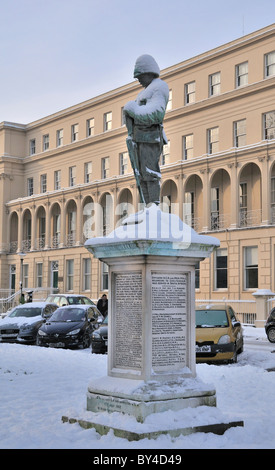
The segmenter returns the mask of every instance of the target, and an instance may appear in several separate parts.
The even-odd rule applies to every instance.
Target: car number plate
[[[211,347],[210,345],[206,345],[200,346],[196,345],[196,352],[211,352]]]
[[[105,343],[106,347],[108,345],[108,341],[106,339]]]
[[[49,346],[55,348],[61,348],[65,346],[65,344],[61,342],[56,342],[58,343],[49,343]]]
[[[14,333],[6,333],[1,335],[3,338],[11,337],[15,337],[18,335]]]

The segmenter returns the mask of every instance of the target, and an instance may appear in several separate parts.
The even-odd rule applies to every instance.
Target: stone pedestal
[[[114,417],[114,423],[109,427],[115,429],[119,414],[133,417],[137,423],[145,423],[149,416],[169,411],[176,413],[185,409],[209,406],[216,407],[216,393],[214,388],[201,382],[196,376],[195,339],[195,264],[211,254],[214,247],[219,245],[219,241],[212,237],[199,235],[176,216],[164,213],[157,206],[153,205],[143,211],[128,218],[123,224],[108,236],[88,240],[85,246],[91,253],[109,266],[108,356],[108,376],[90,382],[87,395],[87,409],[90,413],[89,424],[93,416],[99,419],[108,413]],[[186,433],[190,427],[187,422],[181,424],[182,433]]]

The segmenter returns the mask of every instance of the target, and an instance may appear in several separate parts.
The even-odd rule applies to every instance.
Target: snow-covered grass
[[[182,449],[275,448],[275,408],[272,403],[275,386],[275,372],[268,372],[266,369],[275,367],[275,353],[268,351],[256,351],[245,349],[238,359],[237,364],[219,366],[203,364],[197,364],[197,375],[203,382],[215,385],[217,396],[217,406],[228,419],[239,419],[244,421],[244,427],[231,428],[221,436],[210,433],[199,433],[174,439],[168,436],[160,436],[155,440],[144,439],[138,442],[115,437],[112,431],[102,437],[92,429],[84,430],[77,424],[62,423],[61,419],[62,415],[72,416],[86,412],[86,395],[88,384],[92,379],[107,375],[107,356],[91,354],[90,349],[80,350],[49,349],[33,346],[10,344],[0,344],[0,375],[1,379],[0,390],[0,448],[5,449],[121,449]],[[245,328],[245,337],[253,337],[260,341],[266,341],[266,336],[263,329]],[[162,420],[161,413],[155,418]],[[163,421],[167,417],[163,413]]]

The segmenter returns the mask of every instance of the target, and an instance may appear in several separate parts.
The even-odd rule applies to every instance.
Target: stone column
[[[259,289],[252,295],[255,297],[256,301],[256,315],[255,326],[258,327],[264,327],[267,319],[268,318],[270,309],[269,308],[268,299],[269,299],[275,296],[275,293],[274,293],[268,289]]]

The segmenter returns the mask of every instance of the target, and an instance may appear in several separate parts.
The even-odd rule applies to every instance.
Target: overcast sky
[[[146,53],[153,55],[162,69],[175,64],[271,24],[275,22],[275,0],[269,0],[162,0],[0,0],[0,121],[10,121],[25,124],[131,82],[135,60],[140,55]]]

